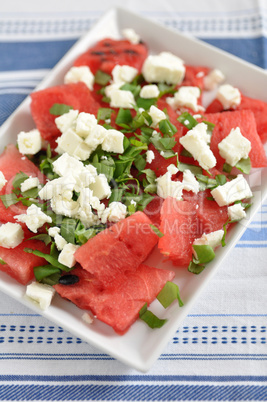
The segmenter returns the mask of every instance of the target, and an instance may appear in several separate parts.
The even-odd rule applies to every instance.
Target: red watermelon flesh
[[[151,222],[147,216],[142,212],[136,212],[136,213],[117,223],[101,232],[91,239],[77,250],[75,257],[77,261],[83,268],[96,276],[101,282],[106,287],[114,286],[115,281],[128,270],[134,271],[147,257],[158,241],[158,237],[153,231],[150,226]]]
[[[31,95],[31,112],[35,123],[42,136],[45,140],[49,141],[52,147],[56,147],[58,145],[55,141],[57,137],[61,135],[61,133],[58,129],[55,123],[55,119],[57,116],[53,115],[49,112],[50,108],[56,103],[65,104],[73,107],[73,109],[93,114],[97,117],[97,112],[100,106],[96,101],[87,86],[82,82],[77,82],[79,83],[68,84],[51,87],[46,89],[34,92]]]
[[[196,206],[194,202],[190,202],[169,197],[164,201],[161,211],[161,222],[160,231],[165,235],[159,239],[158,246],[161,252],[173,261],[174,265],[181,266],[188,265],[192,258],[192,244],[194,239],[198,237],[198,223]]]
[[[196,86],[200,88],[202,91],[204,88],[204,77],[209,73],[210,69],[204,66],[200,66],[186,65],[185,77],[182,83],[183,86]]]
[[[267,141],[267,103],[263,101],[245,96],[245,95],[241,94],[241,104],[236,107],[232,110],[247,110],[245,111],[251,110],[254,114],[256,122],[257,130],[263,144]],[[206,108],[206,113],[217,113],[223,111],[223,107],[221,103],[217,98]]]
[[[128,40],[118,40],[107,38],[98,42],[75,60],[74,65],[77,66],[87,65],[94,75],[98,69],[106,73],[110,74],[116,65],[128,65],[134,67],[140,71],[141,71],[142,65],[148,54],[147,46],[143,43],[135,44],[130,43]]]
[[[98,319],[111,326],[120,335],[124,334],[139,316],[139,312],[145,303],[150,304],[156,297],[167,281],[171,281],[175,276],[174,272],[150,267],[142,264],[134,271],[127,271],[123,277],[119,277],[113,287],[108,289],[102,289],[98,281],[88,272],[79,268],[72,271],[72,274],[79,276],[80,280],[77,284],[68,286],[60,285],[55,285],[56,291],[63,297],[70,300],[82,309],[89,309],[95,314]]]
[[[239,127],[242,135],[248,139],[251,143],[252,148],[249,154],[251,161],[252,167],[267,167],[267,160],[264,148],[257,132],[256,123],[253,112],[249,110],[240,110],[238,111],[228,111],[220,113],[210,114],[205,114],[205,120],[215,124],[211,139],[210,147],[217,160],[216,168],[221,170],[225,161],[219,154],[218,144],[228,135],[233,128]]]
[[[4,175],[7,181],[6,185],[3,188],[0,192],[0,195],[6,194],[10,194],[13,188],[12,183],[14,178],[17,173],[21,172],[25,173],[29,176],[39,177],[38,178],[41,183],[45,181],[44,175],[40,171],[37,166],[26,157],[21,154],[18,150],[15,145],[11,144],[6,147],[4,151],[0,156],[0,170]],[[0,222],[4,223],[9,222],[16,222],[14,216],[25,212],[27,208],[20,202],[16,204],[12,205],[8,208],[5,207],[1,199],[0,200]],[[22,225],[24,227],[26,226]]]
[[[154,225],[159,228],[161,220],[160,219],[160,213],[164,199],[156,195],[155,196],[151,202],[147,205],[143,211],[146,214],[153,224]]]
[[[40,265],[45,265],[46,261],[42,258],[30,253],[26,253],[23,248],[29,248],[47,253],[48,252],[47,248],[43,242],[36,240],[25,240],[15,248],[11,249],[0,247],[0,258],[7,264],[5,265],[0,264],[0,270],[5,272],[9,275],[17,280],[21,284],[25,285],[34,278],[33,268]]]

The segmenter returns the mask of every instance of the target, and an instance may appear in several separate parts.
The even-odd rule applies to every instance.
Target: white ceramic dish
[[[56,296],[48,310],[42,313],[45,317],[63,327],[70,332],[135,369],[146,372],[150,368],[159,356],[169,340],[188,313],[203,289],[216,272],[220,265],[239,239],[260,206],[267,193],[267,172],[259,170],[250,174],[249,181],[254,193],[253,205],[250,210],[250,215],[244,224],[239,224],[232,230],[226,247],[218,250],[216,258],[200,275],[194,275],[185,270],[177,270],[175,281],[179,286],[184,304],[182,309],[175,303],[165,311],[156,301],[152,305],[153,310],[164,318],[168,318],[167,324],[158,330],[151,330],[141,321],[136,322],[128,332],[123,336],[116,335],[112,329],[97,320],[90,327],[81,319],[83,312],[70,303]],[[182,58],[189,64],[200,64],[219,68],[227,75],[227,81],[238,87],[247,95],[267,101],[266,87],[267,75],[265,71],[202,42],[185,36],[125,10],[121,9],[112,9],[69,51],[41,84],[38,89],[62,83],[65,74],[75,58],[98,40],[108,36],[119,38],[122,29],[130,27],[134,29],[149,46],[151,52],[155,53],[165,50],[170,51]],[[0,130],[1,152],[6,144],[16,141],[16,137],[19,131],[32,129],[34,125],[29,110],[30,101],[28,97],[5,123]],[[2,272],[0,278],[0,290],[40,313],[39,308],[24,298],[25,287],[17,283]],[[166,264],[162,264],[162,257],[156,251],[149,259],[148,263],[158,267],[169,268]]]

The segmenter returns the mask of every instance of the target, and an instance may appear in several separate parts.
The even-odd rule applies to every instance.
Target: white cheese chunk
[[[228,182],[223,185],[217,187],[211,191],[211,194],[219,206],[223,206],[232,204],[236,201],[239,201],[247,198],[251,198],[253,194],[252,193],[250,188],[246,180],[243,175],[239,174],[236,178]]]
[[[94,150],[98,147],[97,146],[102,144],[104,140],[107,135],[109,130],[106,129],[102,126],[97,124],[94,128],[85,139],[85,143],[93,150]]]
[[[157,187],[157,192],[158,196],[163,198],[165,199],[168,197],[172,197],[178,199],[176,200],[181,200],[182,198],[183,186],[181,182],[179,181],[172,181],[171,178],[172,173],[168,171],[163,175],[161,176],[156,179]]]
[[[139,94],[141,98],[148,99],[152,98],[156,98],[159,96],[160,92],[158,86],[154,84],[149,84],[151,85],[144,85],[141,89],[140,94]]]
[[[229,84],[224,84],[219,87],[216,97],[221,103],[224,109],[228,109],[233,108],[239,105],[241,101],[241,96],[240,91],[236,88]]]
[[[183,185],[183,189],[187,191],[191,191],[196,194],[199,192],[199,187],[200,189],[199,183],[193,174],[189,169],[186,169],[183,173],[183,179],[182,183]]]
[[[218,145],[220,155],[224,158],[229,165],[235,166],[240,159],[244,158],[244,159],[248,158],[249,154],[251,150],[251,142],[247,138],[242,135],[239,127],[231,130],[228,136],[223,139]]]
[[[116,108],[126,108],[130,109],[134,107],[136,104],[133,93],[132,92],[127,90],[113,89],[110,93],[110,106]]]
[[[91,90],[93,90],[94,78],[94,76],[88,66],[75,66],[70,68],[70,69],[66,74],[64,78],[64,83],[66,84],[73,83],[82,82]]]
[[[60,234],[56,234],[54,238],[56,247],[57,247],[57,249],[61,251],[67,243],[67,242]]]
[[[92,190],[94,196],[101,200],[105,198],[109,198],[111,194],[111,189],[108,183],[106,176],[104,174],[100,174],[95,178],[95,182],[90,185],[90,189]]]
[[[15,219],[20,222],[25,223],[29,230],[30,230],[35,233],[37,233],[37,230],[45,224],[43,223],[50,223],[52,222],[52,218],[44,213],[45,212],[42,212],[41,208],[36,206],[37,205],[33,204],[31,206],[27,208],[26,214],[22,214],[14,216]]]
[[[146,153],[146,162],[150,164],[155,159],[155,155],[153,151],[152,150],[148,150]]]
[[[62,133],[66,131],[70,128],[75,129],[76,125],[76,122],[79,112],[80,111],[76,110],[71,109],[66,113],[62,114],[62,115],[55,118],[55,123],[57,127],[61,132]]]
[[[93,151],[91,147],[84,142],[80,143],[75,149],[73,153],[73,156],[77,157],[79,160],[83,161],[88,160],[92,152]]]
[[[33,155],[37,153],[41,150],[42,146],[42,141],[40,133],[37,129],[33,129],[32,131],[26,132],[23,131],[18,134],[17,140],[19,151],[20,153],[28,155]]]
[[[28,297],[38,304],[42,310],[46,310],[50,305],[53,297],[55,293],[55,289],[51,286],[44,284],[36,282],[33,282],[27,286],[26,291],[26,296]]]
[[[71,244],[72,243],[67,243],[64,247],[62,251],[60,253],[58,257],[58,261],[62,264],[68,266],[66,267],[72,268],[75,264],[76,262],[74,254],[78,250],[79,246]]]
[[[216,69],[211,70],[204,78],[204,89],[207,90],[212,90],[216,89],[218,85],[222,83],[225,79],[225,77],[221,70],[220,70],[216,68]]]
[[[77,213],[79,209],[79,205],[78,202],[68,198],[66,198],[62,195],[60,194],[56,194],[58,195],[53,196],[51,200],[51,207],[53,211],[54,212],[58,215],[63,215],[71,218],[75,218]]]
[[[244,207],[239,203],[233,205],[228,207],[228,215],[232,222],[233,221],[238,221],[246,217],[246,213]]]
[[[83,138],[85,138],[96,128],[97,124],[97,120],[95,116],[94,115],[89,113],[82,112],[77,116],[76,126],[75,130],[77,134]]]
[[[82,138],[78,135],[76,133],[72,128],[67,129],[69,130],[63,132],[61,136],[57,138],[56,143],[57,141],[60,150],[64,152],[66,152],[70,155],[74,154],[76,148],[83,142]]]
[[[1,191],[7,182],[7,180],[6,180],[4,175],[2,171],[0,171],[0,191]]]
[[[53,167],[53,171],[59,175],[60,177],[65,176],[81,170],[84,169],[84,164],[72,156],[65,152],[64,154],[63,154],[57,159],[52,163]]]
[[[178,57],[168,52],[163,52],[157,55],[149,55],[146,59],[144,63],[142,68],[142,72],[144,77],[147,82],[165,82],[168,84],[180,84],[184,77],[185,71],[185,67],[182,60]]]
[[[214,249],[220,245],[224,234],[224,231],[222,230],[218,230],[207,234],[204,233],[201,238],[196,239],[193,243],[193,245],[208,245],[212,247]]]
[[[152,119],[152,122],[151,127],[156,128],[157,128],[159,123],[161,120],[165,120],[167,118],[165,113],[161,110],[155,106],[153,105],[152,105],[149,110],[148,112]]]
[[[89,313],[84,313],[82,316],[82,320],[88,324],[89,324],[89,325],[93,323],[94,319]]]
[[[112,71],[113,83],[122,85],[125,83],[131,83],[138,73],[138,70],[135,68],[131,66],[125,65],[116,65],[113,69]]]
[[[171,164],[167,167],[167,171],[172,175],[173,175],[177,174],[179,170],[174,164]]]
[[[203,169],[208,170],[216,165],[216,159],[203,136],[202,130],[205,123],[201,123],[197,125],[192,129],[188,131],[185,136],[181,137],[179,141],[188,152],[190,152],[194,159],[198,161],[199,164]],[[207,132],[207,124],[205,129]]]
[[[119,131],[114,129],[110,129],[109,131],[108,129],[102,144],[102,148],[104,151],[118,153],[122,154],[124,151],[123,143],[124,141],[124,135],[123,133]]]
[[[198,105],[198,100],[201,94],[200,90],[198,87],[188,86],[183,86],[179,88],[179,89],[174,95],[173,97],[167,97],[166,102],[174,109],[176,109],[183,106],[191,109],[195,112],[205,109],[200,105]]]
[[[101,215],[101,221],[102,223],[106,223],[108,221],[113,222],[117,222],[125,218],[127,214],[127,209],[126,205],[120,202],[113,201],[115,202],[111,202]]]
[[[36,187],[38,187],[40,184],[39,179],[36,177],[29,177],[29,178],[25,180],[25,181],[21,183],[21,191],[24,192]]]
[[[126,28],[122,30],[122,34],[130,43],[134,44],[138,44],[140,41],[140,37],[133,29],[129,28]]]
[[[52,237],[54,237],[58,234],[60,233],[60,228],[56,226],[49,228],[48,231],[48,235]]]
[[[0,246],[6,248],[14,248],[18,246],[22,241],[24,237],[24,233],[22,228],[18,223],[14,223],[8,222],[9,223],[2,224],[0,228]]]

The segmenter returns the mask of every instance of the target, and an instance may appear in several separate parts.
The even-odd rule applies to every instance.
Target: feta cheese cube
[[[228,215],[232,222],[233,221],[238,221],[246,217],[246,213],[244,207],[239,203],[233,205],[228,207]]]
[[[67,242],[60,234],[56,234],[54,238],[56,247],[57,247],[57,249],[61,251],[67,243]]]
[[[152,150],[148,150],[146,153],[146,162],[150,164],[155,159],[155,155],[153,151]]]
[[[214,249],[220,245],[224,234],[224,231],[222,230],[218,230],[207,234],[204,233],[201,238],[196,239],[193,243],[193,245],[208,245],[212,247]]]
[[[174,164],[170,164],[167,168],[167,172],[168,172],[172,175],[173,175],[177,174],[179,170]]]
[[[110,92],[110,106],[116,108],[125,108],[132,109],[136,104],[133,93],[131,91],[125,90],[115,89]]]
[[[25,180],[25,181],[21,183],[21,191],[24,192],[36,187],[38,187],[40,184],[39,179],[36,177],[29,177],[29,178]]]
[[[140,41],[140,37],[134,30],[130,28],[127,28],[122,30],[122,34],[130,43],[134,44],[138,44]]]
[[[242,135],[239,127],[231,130],[229,135],[222,140],[218,145],[220,155],[224,158],[229,165],[235,166],[240,159],[244,158],[244,159],[248,158],[249,154],[251,150],[251,142],[247,138]]]
[[[152,105],[149,110],[149,112],[148,112],[152,119],[152,122],[151,127],[156,128],[161,120],[165,120],[167,118],[165,113],[161,110],[155,106],[153,105]]]
[[[6,180],[4,175],[2,171],[0,171],[0,191],[1,191],[7,182],[7,180]]]
[[[192,129],[188,131],[184,136],[180,138],[180,142],[187,151],[190,152],[194,159],[198,161],[199,164],[203,169],[208,170],[216,165],[216,159],[203,136],[202,130],[205,123],[201,123],[197,125]],[[206,129],[207,131],[207,125],[205,125]]]
[[[121,154],[124,152],[124,148],[123,144],[124,140],[124,135],[123,133],[119,131],[114,129],[110,129],[109,131],[108,129],[105,137],[102,143],[102,148],[104,151],[117,153]]]
[[[43,223],[50,223],[52,222],[52,218],[47,215],[43,212],[42,211],[40,207],[38,207],[34,204],[31,205],[31,206],[27,208],[26,214],[22,214],[14,216],[15,219],[20,222],[25,223],[29,230],[30,230],[35,233],[37,233],[37,230],[45,224]]]
[[[105,129],[103,126],[97,124],[94,128],[85,139],[85,143],[93,150],[94,150],[98,147],[97,146],[102,144],[105,138],[110,130]]]
[[[70,69],[67,73],[64,78],[64,83],[66,84],[73,83],[82,82],[91,90],[93,90],[94,78],[94,76],[88,66],[75,66],[70,68]]]
[[[0,227],[0,246],[6,248],[14,248],[18,246],[22,241],[24,237],[24,233],[22,228],[18,223],[14,223],[8,222],[9,223],[2,224]]]
[[[83,163],[76,159],[75,157],[71,156],[66,152],[65,152],[57,159],[52,163],[53,167],[53,171],[60,176],[65,176],[84,169],[84,167]]]
[[[66,152],[70,155],[73,155],[78,145],[82,144],[83,142],[82,138],[76,134],[76,132],[71,128],[68,129],[68,130],[63,133],[60,137],[58,137],[56,141],[61,151]]]
[[[51,209],[58,215],[63,215],[71,218],[75,218],[77,213],[79,209],[79,205],[78,202],[71,199],[67,198],[60,194],[53,196],[51,200]]]
[[[195,112],[199,111],[200,110],[205,110],[202,106],[197,103],[201,93],[199,88],[198,87],[188,86],[183,86],[179,88],[179,89],[174,95],[173,97],[167,97],[166,102],[174,109],[176,109],[183,106],[191,109]]]
[[[91,147],[84,142],[82,142],[82,143],[78,145],[73,153],[73,156],[77,157],[79,160],[83,161],[88,160],[92,152],[93,151]]]
[[[67,243],[64,247],[62,251],[60,253],[58,257],[58,261],[62,264],[70,268],[72,268],[75,264],[76,262],[74,254],[78,250],[79,246],[71,244],[72,243]]]
[[[95,182],[90,185],[90,189],[92,190],[94,196],[101,200],[105,198],[109,198],[111,194],[111,189],[108,183],[106,176],[104,174],[100,174],[95,178]]]
[[[212,90],[216,89],[218,85],[222,83],[225,79],[225,77],[221,70],[217,69],[212,69],[204,78],[204,89],[207,90]]]
[[[182,183],[183,185],[183,189],[187,191],[191,191],[196,194],[199,192],[199,187],[200,189],[199,183],[193,174],[189,169],[186,169],[183,173],[183,179]]]
[[[88,324],[92,324],[94,320],[94,318],[88,313],[84,313],[82,316],[82,320]]]
[[[239,174],[236,178],[228,182],[223,185],[217,187],[211,191],[211,194],[219,206],[229,205],[235,202],[235,201],[239,201],[247,198],[251,198],[253,194],[252,193],[250,188],[246,180],[242,174]]]
[[[54,237],[58,234],[60,233],[60,228],[56,226],[49,228],[48,231],[48,235],[52,237]]]
[[[112,73],[113,81],[115,84],[119,84],[123,85],[125,83],[131,83],[138,73],[138,71],[136,68],[126,65],[117,65],[113,68]]]
[[[142,87],[139,96],[140,94],[140,97],[145,99],[156,98],[159,96],[160,92],[158,86],[154,84],[149,84],[151,85],[146,85]]]
[[[240,91],[236,88],[229,84],[224,84],[219,87],[216,97],[221,103],[224,109],[227,109],[234,108],[240,104],[241,100],[241,96]]]
[[[82,112],[77,116],[76,126],[75,130],[77,134],[83,138],[85,138],[96,128],[97,124],[97,120],[95,116],[94,115],[89,113]]]
[[[42,310],[46,310],[50,305],[53,297],[55,293],[55,289],[51,286],[49,285],[36,282],[33,282],[27,286],[26,291],[26,296],[33,300],[34,302],[38,303],[40,307]]]
[[[62,114],[62,115],[55,118],[55,123],[57,127],[60,131],[62,133],[66,131],[70,128],[75,129],[76,125],[76,122],[79,112],[80,111],[76,110],[71,109],[66,113]]]
[[[179,181],[172,181],[171,178],[172,173],[168,171],[163,175],[161,176],[156,179],[157,187],[157,192],[158,196],[163,198],[165,199],[168,197],[172,197],[178,199],[176,200],[181,200],[182,198],[183,184]]]
[[[33,129],[32,131],[26,132],[23,131],[18,134],[17,142],[18,144],[19,152],[23,154],[29,155],[33,155],[37,153],[41,150],[42,146],[42,142],[40,133],[37,129]]]
[[[168,84],[180,84],[184,77],[185,71],[185,67],[182,60],[178,57],[168,52],[163,52],[157,55],[149,55],[146,59],[144,63],[142,68],[142,72],[144,77],[147,82],[165,82]]]
[[[117,222],[125,218],[127,214],[127,207],[123,203],[114,201],[115,202],[110,203],[108,207],[106,208],[101,216],[101,222],[106,224],[107,220],[111,222]]]

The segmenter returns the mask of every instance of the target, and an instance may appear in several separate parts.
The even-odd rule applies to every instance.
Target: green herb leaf
[[[150,226],[155,233],[159,238],[163,237],[164,235],[155,225],[151,224],[150,225]]]
[[[35,277],[38,282],[41,282],[44,278],[56,273],[61,273],[61,270],[51,265],[46,265],[42,266],[38,266],[34,268],[34,273]]]
[[[6,265],[6,263],[1,257],[0,259],[0,264],[2,265]]]
[[[48,234],[42,233],[43,234],[39,234],[30,238],[30,240],[39,240],[44,242],[46,246],[47,245],[52,241],[52,240],[50,236]]]
[[[35,255],[43,258],[53,266],[62,270],[66,272],[68,272],[73,268],[68,268],[68,267],[58,262],[57,258],[53,257],[52,255],[46,254],[38,250],[34,250],[29,248],[25,248],[24,251],[28,253],[31,253]]]
[[[183,112],[177,119],[177,120],[190,130],[194,128],[198,123],[198,121],[188,112]]]
[[[100,108],[98,109],[97,118],[98,122],[102,120],[105,121],[108,119],[110,119],[112,114],[115,111],[109,108]]]
[[[219,185],[224,185],[227,181],[227,180],[226,176],[222,174],[219,174],[215,176],[216,181],[218,184]]]
[[[157,99],[155,98],[151,98],[147,99],[139,97],[138,97],[136,101],[138,108],[143,108],[145,110],[149,110],[152,105],[155,105]]]
[[[59,116],[69,112],[73,107],[69,105],[57,103],[55,103],[49,110],[50,114]]]
[[[249,174],[251,170],[251,161],[249,157],[245,159],[244,158],[238,161],[238,163],[234,166],[238,169],[243,173],[245,174]]]
[[[15,189],[19,189],[20,190],[21,185],[25,180],[29,178],[30,177],[26,174],[22,172],[20,172],[16,174],[14,180],[13,178],[12,184]]]
[[[147,303],[145,303],[145,304],[140,311],[139,314],[140,319],[144,321],[149,327],[153,329],[156,328],[160,328],[168,321],[165,319],[161,319],[159,318],[151,312],[152,311],[147,310]]]
[[[226,163],[224,163],[223,167],[223,171],[227,173],[231,173],[232,167],[232,166]]]
[[[194,274],[199,274],[205,269],[205,265],[201,265],[196,263],[192,261],[191,261],[188,267],[188,271]]]
[[[211,261],[215,258],[215,253],[212,247],[208,245],[193,245],[193,247],[197,255],[198,259],[198,264],[205,264]]]
[[[159,121],[159,128],[161,132],[165,135],[169,135],[167,136],[171,137],[177,132],[177,128],[167,119],[166,119]]]
[[[111,75],[108,74],[100,70],[97,70],[95,76],[95,80],[94,78],[95,83],[100,85],[103,86],[107,85],[112,78]]]
[[[10,207],[10,206],[15,204],[19,202],[19,200],[14,193],[9,193],[11,194],[6,194],[0,195],[0,199],[1,199],[5,207],[6,208]]]
[[[130,110],[128,109],[126,109],[120,108],[116,118],[116,124],[123,127],[126,126],[127,126],[132,122],[133,118]]]
[[[164,308],[167,308],[174,300],[178,300],[179,306],[181,307],[184,305],[181,299],[180,295],[179,288],[175,283],[168,281],[158,295],[157,298]]]
[[[65,217],[67,218],[64,218],[61,224],[60,235],[69,243],[75,244],[75,231],[78,221],[77,219],[71,218]]]
[[[138,96],[141,89],[141,86],[140,85],[136,85],[128,83],[123,84],[120,88],[120,90],[123,90],[132,92],[135,98]]]
[[[202,174],[202,168],[197,166],[180,162],[178,162],[178,167],[179,171],[183,172],[188,169],[189,170],[196,176],[200,174],[201,176]]]

